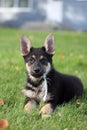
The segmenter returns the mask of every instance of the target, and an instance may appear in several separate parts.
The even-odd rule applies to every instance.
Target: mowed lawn
[[[9,123],[9,128],[8,126],[7,130],[87,130],[87,33],[85,32],[78,32],[58,31],[54,31],[50,32],[46,31],[28,31],[5,28],[1,28],[0,31],[0,99],[4,99],[4,105],[0,105],[0,118],[7,119]],[[34,110],[30,114],[26,113],[23,109],[23,105],[25,97],[24,96],[21,91],[24,87],[26,79],[25,67],[23,59],[20,53],[20,48],[19,43],[21,35],[26,34],[31,41],[34,47],[42,46],[44,43],[45,38],[49,33],[53,33],[55,38],[55,48],[56,52],[53,58],[54,67],[59,71],[63,73],[72,74],[78,76],[82,81],[84,85],[84,92],[83,97],[77,100],[73,100],[70,102],[57,107],[57,108],[50,118],[46,119],[41,118],[38,114],[40,109],[43,104],[42,102],[39,107]]]

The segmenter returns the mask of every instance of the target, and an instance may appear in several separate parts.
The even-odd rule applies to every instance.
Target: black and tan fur
[[[81,82],[77,77],[70,75],[63,74],[55,70],[52,63],[52,56],[53,56],[55,51],[54,44],[54,36],[50,34],[51,35],[48,35],[46,39],[43,47],[39,48],[33,48],[29,40],[24,36],[22,36],[20,43],[22,56],[24,57],[25,65],[26,63],[27,76],[27,80],[25,88],[24,87],[23,92],[26,98],[25,105],[24,107],[26,111],[30,111],[37,106],[40,102],[44,102],[44,105],[40,111],[40,114],[51,114],[57,106],[58,105],[64,103],[62,102],[67,102],[71,100],[73,97],[77,97],[76,98],[82,95],[83,91],[83,86]]]

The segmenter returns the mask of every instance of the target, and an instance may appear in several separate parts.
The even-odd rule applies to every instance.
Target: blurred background
[[[53,29],[66,30],[74,30],[83,31],[87,31],[87,0],[0,0],[0,26],[6,27],[13,27],[27,29],[45,29],[49,30]]]

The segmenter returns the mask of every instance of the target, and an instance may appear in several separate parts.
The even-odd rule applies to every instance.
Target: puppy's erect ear
[[[51,55],[53,55],[55,52],[54,40],[54,36],[51,34],[49,34],[45,40],[44,46],[47,53]]]
[[[26,56],[30,51],[31,47],[32,47],[30,42],[27,37],[23,35],[20,40],[20,47],[22,56]]]

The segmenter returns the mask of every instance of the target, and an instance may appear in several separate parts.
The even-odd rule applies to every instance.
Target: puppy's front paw
[[[50,116],[50,115],[53,111],[52,105],[49,103],[47,104],[41,108],[40,112],[38,113],[41,115],[43,116],[41,117],[46,117]]]
[[[25,111],[30,113],[32,109],[34,109],[36,107],[37,103],[36,102],[32,100],[33,101],[28,101],[28,102],[24,107],[24,109]]]

